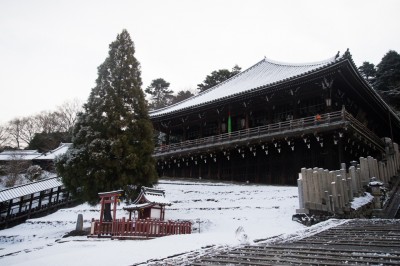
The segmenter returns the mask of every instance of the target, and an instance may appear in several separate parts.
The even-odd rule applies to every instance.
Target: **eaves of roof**
[[[192,109],[199,108],[213,104],[220,103],[268,89],[277,88],[281,86],[314,74],[337,65],[347,58],[343,57],[334,57],[327,60],[315,63],[301,64],[292,64],[280,63],[270,60],[264,59],[253,66],[227,80],[204,92],[171,106],[150,112],[150,118],[155,119],[165,116],[175,115]],[[224,91],[231,91],[225,95],[221,95]],[[219,97],[211,97],[219,94]],[[200,101],[200,98],[204,99],[206,101]]]

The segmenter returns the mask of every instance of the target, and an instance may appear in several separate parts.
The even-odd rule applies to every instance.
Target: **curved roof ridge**
[[[252,66],[224,81],[194,96],[172,105],[149,112],[150,117],[154,117],[180,110],[190,108],[229,97],[237,95],[270,85],[281,83],[290,79],[297,78],[307,73],[310,73],[318,70],[326,66],[336,63],[344,59],[337,54],[335,56],[318,62],[297,64],[280,62],[269,59],[265,57],[263,59]]]
[[[284,66],[295,66],[293,67],[302,66],[307,66],[324,65],[333,62],[334,62],[337,60],[337,56],[336,55],[334,56],[329,58],[321,61],[310,62],[306,63],[291,63],[279,61],[267,58],[266,56],[264,59],[265,61],[270,63],[272,64]]]
[[[222,82],[221,82],[214,86],[193,96],[181,101],[174,104],[150,111],[149,114],[151,115],[152,113],[159,112],[165,109],[168,109],[177,105],[179,105],[190,100],[197,98],[216,89],[217,88],[231,80],[238,77],[244,73],[245,73],[249,71],[253,68],[265,61],[265,58],[264,58],[252,66],[243,71],[242,71],[235,75]]]

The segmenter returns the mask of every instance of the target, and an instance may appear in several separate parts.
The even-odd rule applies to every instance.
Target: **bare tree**
[[[9,137],[6,126],[0,125],[0,150],[5,146],[9,144]]]
[[[40,132],[49,133],[57,132],[60,131],[59,113],[55,112],[43,111],[41,113],[35,116],[35,120],[36,118],[38,123],[40,130],[41,128]]]
[[[7,131],[8,135],[9,135],[11,140],[13,141],[16,146],[16,148],[20,149],[20,145],[22,140],[21,137],[23,125],[23,120],[20,118],[16,118],[8,122]]]
[[[82,111],[82,103],[79,99],[75,98],[75,99],[68,101],[65,102],[61,105],[57,107],[57,109],[56,113],[58,114],[58,118],[60,123],[60,128],[62,132],[70,132],[75,124],[77,118],[77,114],[81,111]]]
[[[25,172],[28,168],[30,166],[30,162],[23,159],[23,156],[16,153],[15,153],[11,155],[10,154],[10,158],[6,166],[6,172],[8,177],[5,183],[6,187],[12,187],[15,185],[19,178],[21,173]]]
[[[21,137],[20,135],[21,140],[25,142],[28,146],[31,141],[36,133],[40,133],[41,129],[37,119],[36,116],[28,116],[30,117],[21,118],[22,122]]]

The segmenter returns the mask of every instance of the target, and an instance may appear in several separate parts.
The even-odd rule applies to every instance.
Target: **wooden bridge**
[[[73,203],[73,201],[68,192],[61,181],[57,176],[52,178],[44,179],[39,181],[17,186],[0,191],[0,229],[1,229],[16,225],[23,222],[27,219],[47,214],[57,210],[62,207],[66,206]]]

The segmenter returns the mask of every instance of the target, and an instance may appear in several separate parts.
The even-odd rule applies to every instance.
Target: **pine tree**
[[[376,80],[373,87],[377,90],[386,91],[400,88],[400,55],[396,51],[390,50],[382,59],[380,63],[377,65]]]
[[[195,95],[189,90],[183,91],[185,90],[182,90],[178,92],[176,96],[174,96],[171,103],[174,104],[189,98]]]
[[[363,62],[362,67],[361,65],[358,69],[361,75],[368,81],[372,82],[375,80],[376,72],[375,65],[369,62]]]
[[[203,83],[197,85],[198,87],[199,92],[202,92],[207,90],[228,79],[239,73],[240,73],[241,69],[238,65],[235,65],[232,70],[232,71],[227,70],[229,69],[222,69],[215,71],[213,71],[209,76],[208,74],[203,82]]]
[[[142,83],[139,63],[134,56],[134,45],[127,30],[123,30],[110,45],[109,55],[98,68],[98,77],[82,113],[78,113],[78,119],[73,132],[73,147],[65,154],[59,158],[56,163],[57,170],[67,188],[78,197],[93,204],[98,201],[98,192],[109,191],[125,188],[129,185],[141,186],[142,185],[150,186],[158,180],[152,153],[154,148],[153,137],[153,129],[149,117],[144,94],[141,88]]]
[[[170,83],[166,82],[163,78],[159,78],[154,80],[153,80],[150,86],[146,88],[145,92],[151,95],[152,98],[151,103],[151,108],[154,109],[158,109],[166,106],[169,104],[173,97],[172,92],[173,94],[173,90],[169,90]]]

